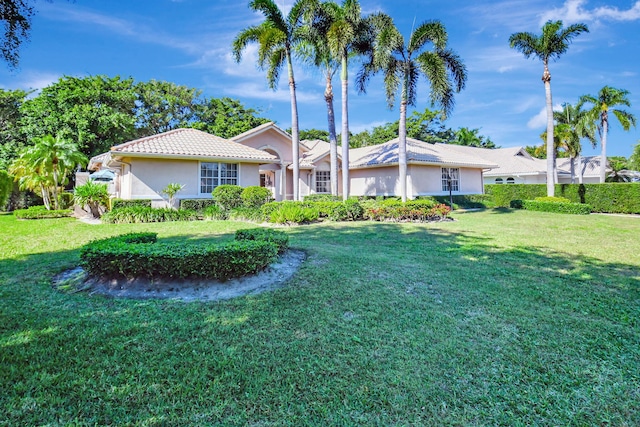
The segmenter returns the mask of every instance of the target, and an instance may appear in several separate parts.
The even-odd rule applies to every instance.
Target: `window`
[[[495,184],[503,184],[503,179],[501,178],[496,178],[495,180]]]
[[[316,176],[315,174],[316,182],[315,187],[316,193],[330,193],[330,171],[316,171]]]
[[[200,167],[200,193],[206,194],[207,193],[211,193],[217,185],[229,184],[238,185],[238,164],[216,163],[201,162]]]
[[[510,178],[506,178],[508,179],[506,180],[507,184],[515,184],[515,179],[512,177],[508,177]]]
[[[442,168],[442,191],[450,191],[449,184],[451,184],[451,191],[455,192],[459,190],[459,168]]]

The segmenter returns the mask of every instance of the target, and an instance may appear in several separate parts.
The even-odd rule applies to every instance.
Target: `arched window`
[[[503,184],[503,179],[501,178],[496,178],[495,180],[495,184]]]
[[[510,178],[506,178],[508,179],[506,180],[507,184],[515,184],[515,179],[512,177],[508,177]]]

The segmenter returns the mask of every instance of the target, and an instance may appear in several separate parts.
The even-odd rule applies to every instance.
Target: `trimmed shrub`
[[[219,206],[226,210],[230,210],[242,205],[242,196],[243,188],[237,185],[226,184],[220,185],[215,188],[212,193],[213,198]]]
[[[304,196],[304,202],[329,202],[342,201],[342,197],[340,196],[335,196],[328,194],[312,194],[310,195]]]
[[[111,209],[115,209],[133,207],[147,207],[151,208],[152,204],[151,199],[121,199],[115,198],[111,200]]]
[[[362,220],[364,213],[364,209],[358,201],[354,199],[349,199],[345,201],[335,204],[333,210],[328,214],[328,218],[332,221],[353,221]]]
[[[72,212],[70,209],[58,210],[47,210],[45,206],[33,206],[27,209],[15,210],[13,213],[17,219],[43,219],[60,218],[67,217],[71,216]]]
[[[254,239],[244,238],[222,245],[205,244],[193,245],[174,243],[157,243],[157,233],[136,233],[90,242],[81,249],[81,264],[90,276],[108,278],[188,278],[227,279],[253,273],[263,269],[277,258],[279,244],[266,239],[278,240],[278,237],[265,235],[263,240],[258,232],[251,234]]]
[[[577,203],[566,203],[551,201],[527,200],[523,200],[521,203],[523,209],[528,210],[547,212],[571,214],[587,215],[591,213],[591,208],[589,205]]]
[[[199,212],[204,212],[207,208],[216,204],[215,200],[211,199],[181,199],[179,203],[180,203],[180,209],[193,210]]]
[[[241,195],[242,202],[244,207],[249,208],[259,208],[263,205],[272,201],[273,201],[273,196],[272,192],[268,188],[257,186],[250,186],[243,189]]]
[[[288,249],[288,245],[289,239],[287,235],[281,231],[265,228],[255,228],[251,229],[236,230],[235,239],[239,241],[246,240],[259,240],[271,242],[277,245],[278,249],[278,253],[282,253]]]
[[[473,194],[471,195],[454,195],[452,196],[454,207],[465,208],[491,208],[495,206],[492,195],[488,194]],[[450,203],[449,196],[433,196],[433,198],[439,203],[448,205]]]
[[[145,223],[158,222],[181,221],[194,221],[199,219],[197,212],[183,209],[179,210],[168,208],[161,208],[141,207],[132,207],[113,209],[102,216],[102,221],[108,223]]]
[[[229,213],[217,204],[212,204],[204,209],[203,214],[204,219],[213,220],[227,220],[229,216]]]
[[[450,210],[449,206],[442,204],[438,204],[434,206],[430,206],[426,205],[422,206],[416,205],[412,206],[408,204],[402,205],[389,205],[381,204],[376,207],[371,207],[366,210],[365,217],[374,221],[412,222],[422,222],[439,221],[448,217]]]
[[[563,197],[554,197],[547,196],[543,197],[537,197],[533,200],[538,201],[545,202],[564,203],[570,203],[572,202],[568,199]]]
[[[495,207],[509,207],[512,200],[532,200],[538,197],[543,197],[547,195],[546,184],[489,184],[485,186],[485,192],[493,197],[493,200]]]

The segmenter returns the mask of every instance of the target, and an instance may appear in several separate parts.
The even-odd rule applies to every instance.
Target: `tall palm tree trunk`
[[[341,82],[342,86],[342,167],[342,176],[343,200],[347,200],[349,196],[349,133],[348,108],[348,65],[346,52],[342,56]]]
[[[578,171],[578,180],[579,184],[583,184],[583,173],[584,167],[583,162],[584,164],[583,158],[580,153],[579,153],[577,157]]]
[[[607,143],[608,123],[608,119],[607,112],[605,111],[601,114],[603,114],[602,123],[601,146],[600,171],[600,183],[604,183],[606,180],[606,172],[607,160],[606,151]]]
[[[299,134],[298,113],[296,95],[295,79],[294,78],[291,56],[287,53],[287,59],[289,83],[291,102],[292,139],[292,150],[293,172],[293,199],[297,201],[299,198]],[[286,192],[286,183],[285,185],[285,194]],[[286,176],[286,171],[284,175]]]
[[[338,195],[338,171],[337,148],[337,140],[335,122],[335,117],[333,99],[334,101],[332,82],[332,72],[328,67],[326,79],[325,99],[327,106],[327,112],[328,128],[330,147],[330,177],[331,193],[334,197]]]
[[[571,184],[574,184],[575,182],[575,157],[571,156],[570,159],[570,166]]]
[[[407,99],[407,86],[408,82],[403,82],[402,97],[400,107],[399,134],[398,149],[399,177],[401,199],[403,203],[407,201],[407,163],[406,140],[406,121]]]
[[[550,84],[551,76],[549,72],[547,62],[545,61],[542,79],[545,89],[546,102],[547,122],[547,139],[546,143],[547,157],[547,196],[552,197],[554,196],[555,184],[555,157],[553,111],[551,88]]]

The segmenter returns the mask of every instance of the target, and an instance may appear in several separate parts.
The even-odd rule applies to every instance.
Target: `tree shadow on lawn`
[[[28,424],[46,418],[69,422],[78,414],[95,423],[114,424],[146,419],[152,424],[233,420],[239,424],[263,421],[321,424],[330,413],[337,424],[434,424],[514,424],[523,418],[539,424],[599,424],[603,416],[613,424],[636,424],[639,415],[633,411],[639,387],[638,320],[640,316],[638,266],[599,260],[538,247],[499,248],[491,244],[493,239],[412,224],[324,224],[285,229],[293,246],[313,255],[286,289],[219,303],[184,304],[173,301],[131,301],[55,293],[48,283],[56,272],[77,264],[78,250],[29,255],[11,260],[0,260],[1,309],[0,343],[6,363],[6,384],[16,384],[0,401],[7,410],[9,422]]]

